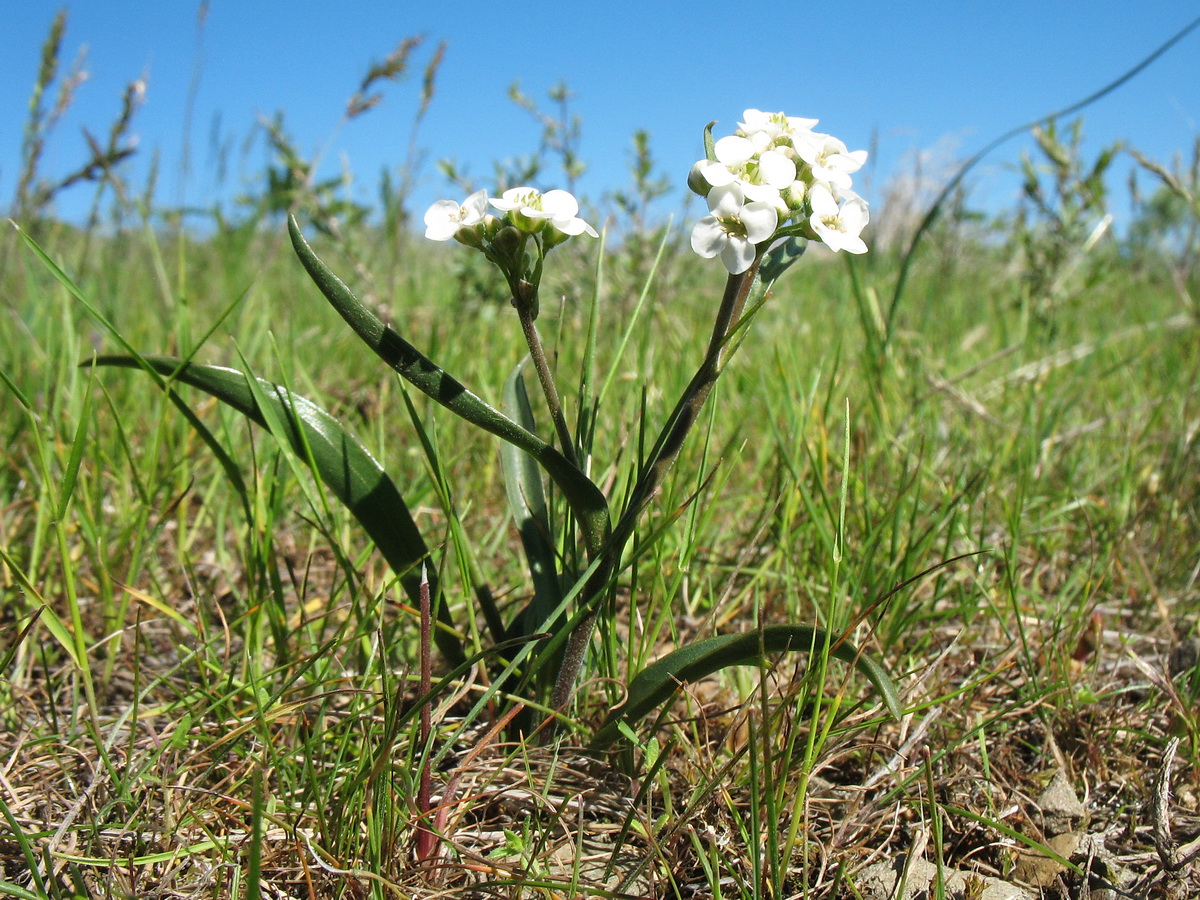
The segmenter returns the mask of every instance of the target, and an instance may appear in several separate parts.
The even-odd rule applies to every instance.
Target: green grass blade
[[[468,584],[494,642],[504,641],[505,627],[499,607],[478,562],[478,555],[473,542],[469,539],[454,501],[453,492],[436,436],[436,421],[431,418],[425,423],[407,392],[401,392],[411,426],[420,443],[447,521],[447,541],[458,563],[463,584]],[[469,639],[475,640],[479,637],[472,626]],[[434,593],[435,604],[441,599]]]
[[[187,363],[173,357],[149,356],[142,359],[157,373],[207,392],[267,429],[274,418],[293,450],[305,458],[310,454],[318,475],[367,531],[415,604],[419,593],[419,563],[430,555],[404,499],[392,480],[367,450],[321,407],[265,379],[257,379],[253,389],[242,372],[232,369]],[[437,628],[438,647],[453,665],[463,658],[461,643],[452,629]],[[103,356],[93,362],[98,365],[140,368],[138,360],[125,356]],[[270,403],[270,415],[265,414],[259,398]],[[450,615],[442,604],[442,617]]]
[[[630,684],[627,701],[610,713],[593,738],[592,748],[605,748],[618,737],[620,723],[633,721],[647,715],[671,697],[683,683],[697,680],[727,667],[743,665],[766,665],[765,655],[789,651],[804,651],[826,644],[826,632],[809,626],[777,625],[752,632],[717,636],[682,647],[658,660],[637,675]],[[857,667],[877,690],[890,714],[899,719],[902,713],[901,705],[894,685],[884,669],[847,642],[832,642],[830,653],[836,657]]]
[[[74,493],[84,449],[87,443],[88,428],[91,421],[91,409],[92,395],[90,390],[85,389],[83,393],[83,405],[72,441],[70,454],[62,478],[56,516],[61,520],[66,518]]]
[[[8,882],[0,882],[0,895],[37,899],[48,895],[45,881],[39,868],[34,844],[25,833],[18,820],[2,797],[0,797],[0,812],[8,826],[11,841],[16,844],[27,867],[31,883],[40,892],[35,894]]]
[[[81,655],[80,648],[71,630],[38,590],[30,578],[23,570],[16,559],[0,545],[0,562],[7,566],[10,575],[29,598],[33,600],[37,605],[34,609],[35,614],[76,666],[82,670],[86,661]]]

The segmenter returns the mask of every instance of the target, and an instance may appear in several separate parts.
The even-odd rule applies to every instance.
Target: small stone
[[[1015,879],[1024,883],[1039,887],[1046,887],[1053,884],[1058,875],[1067,871],[1067,867],[1051,857],[1032,849],[1024,849],[1020,851],[1012,874]],[[1076,832],[1072,832],[1053,836],[1044,843],[1046,847],[1064,859],[1069,860],[1079,845],[1082,834]]]
[[[1078,828],[1087,817],[1086,807],[1081,803],[1065,773],[1060,770],[1054,775],[1049,784],[1037,800],[1037,804],[1044,818],[1045,831],[1049,835],[1064,834]]]
[[[893,862],[879,862],[865,868],[857,877],[857,886],[866,900],[916,900],[932,896],[934,880],[937,874],[937,866],[923,859],[913,861],[908,870],[902,895],[897,896],[896,891],[904,866],[904,859],[899,859]],[[976,897],[980,900],[1032,900],[1031,895],[1023,889],[1000,879],[952,869],[944,869],[943,874],[946,897]]]

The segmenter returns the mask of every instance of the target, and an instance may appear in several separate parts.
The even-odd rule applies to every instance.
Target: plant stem
[[[582,592],[585,614],[570,635],[551,698],[551,708],[562,710],[569,701],[584,660],[599,609],[599,602],[619,562],[625,544],[633,532],[640,516],[677,458],[682,446],[731,354],[729,339],[739,322],[755,281],[760,261],[756,260],[747,272],[729,276],[704,360],[679,399],[643,467],[628,503],[604,549],[604,562],[595,572]]]
[[[534,321],[534,307],[526,303],[521,303],[514,300],[525,338],[561,447],[561,452],[571,464],[578,468],[578,463],[573,440],[564,414],[559,396],[547,358]]]

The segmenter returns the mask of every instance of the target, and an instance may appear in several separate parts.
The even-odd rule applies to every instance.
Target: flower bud
[[[527,235],[532,235],[541,231],[547,220],[540,218],[535,218],[522,214],[519,209],[514,209],[507,212],[505,219],[511,226]]]
[[[571,236],[552,227],[543,229],[542,236],[543,251],[547,251],[554,247],[567,241]]]
[[[474,225],[460,228],[454,235],[455,240],[469,247],[476,249],[483,249],[485,238],[485,230],[482,222]]]
[[[798,179],[782,192],[782,197],[787,206],[791,214],[800,211],[803,207],[806,194],[806,183]]]
[[[483,238],[488,241],[493,241],[500,230],[504,225],[503,220],[491,214],[485,216],[481,224]]]
[[[492,245],[495,251],[501,255],[511,258],[515,256],[520,249],[525,239],[525,235],[517,228],[511,225],[506,225],[498,230],[492,240]]]
[[[695,193],[703,197],[707,196],[712,186],[704,177],[702,173],[703,167],[707,164],[708,160],[700,160],[695,163],[688,174],[687,183],[688,188]]]

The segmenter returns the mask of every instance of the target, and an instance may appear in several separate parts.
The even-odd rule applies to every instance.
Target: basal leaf
[[[530,454],[506,442],[501,448],[501,457],[510,512],[518,528],[534,588],[534,599],[522,613],[510,634],[514,637],[545,629],[550,612],[558,607],[562,597],[557,571],[557,560],[551,536],[547,503],[542,480],[542,471]],[[504,386],[504,412],[528,430],[534,430],[533,415],[524,381],[522,364],[514,368]]]
[[[742,665],[766,665],[764,655],[788,651],[807,651],[825,646],[827,639],[825,632],[809,626],[778,625],[765,627],[761,631],[716,636],[682,647],[658,660],[636,675],[630,684],[627,700],[611,712],[593,738],[592,747],[600,750],[612,743],[619,735],[620,722],[633,722],[648,714],[671,698],[682,684],[695,681],[727,667]],[[889,713],[898,719],[903,711],[894,686],[884,669],[846,641],[830,643],[830,651],[833,656],[855,665],[878,691]]]
[[[281,436],[301,457],[310,454],[318,476],[358,520],[400,580],[414,605],[419,601],[420,562],[428,557],[428,549],[398,488],[370,453],[325,410],[303,397],[265,379],[256,379],[257,390],[252,390],[244,373],[233,369],[188,363],[172,357],[146,356],[141,359],[158,374],[205,391],[265,428],[272,421],[287,431]],[[462,661],[464,653],[444,603],[439,605],[440,627],[433,630],[439,649],[452,665]],[[130,356],[101,356],[93,364],[141,369],[142,363]],[[270,415],[265,415],[255,394],[271,403]]]

